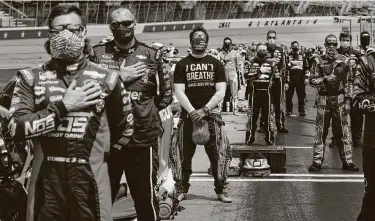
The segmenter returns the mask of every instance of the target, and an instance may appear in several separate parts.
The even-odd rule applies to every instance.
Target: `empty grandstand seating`
[[[14,18],[8,14],[3,11],[0,11],[0,27],[25,27],[28,25],[23,24],[23,22],[18,19]]]

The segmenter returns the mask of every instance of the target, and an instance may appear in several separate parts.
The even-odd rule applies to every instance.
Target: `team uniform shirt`
[[[221,82],[226,82],[226,78],[224,68],[220,61],[209,55],[202,58],[196,58],[190,55],[181,60],[176,64],[174,76],[174,84],[185,84],[185,93],[189,100],[191,104],[195,109],[199,109],[204,107],[211,99],[216,92],[215,84]]]
[[[293,53],[290,53],[288,57],[289,57],[288,61],[289,73],[290,83],[294,84],[297,83],[304,83],[305,80],[308,79],[308,64],[304,55],[300,52],[296,53],[292,52]]]

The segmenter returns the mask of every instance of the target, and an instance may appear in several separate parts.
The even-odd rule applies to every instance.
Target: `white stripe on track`
[[[270,174],[269,178],[270,177],[312,177],[329,178],[364,178],[364,175],[362,174],[283,174],[273,173],[275,174]],[[193,177],[210,177],[212,176],[207,173],[194,173],[190,176]]]
[[[252,178],[232,179],[230,178],[226,180],[229,182],[310,182],[329,183],[364,183],[364,179],[282,179],[262,178]],[[211,182],[215,180],[212,178],[191,178],[190,181],[193,182]]]

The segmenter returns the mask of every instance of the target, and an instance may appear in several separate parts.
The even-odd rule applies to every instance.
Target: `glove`
[[[284,91],[287,91],[289,89],[289,85],[290,84],[286,83],[284,85]]]
[[[270,68],[272,67],[264,67],[263,64],[260,68],[260,72],[264,74],[266,74],[270,73],[272,69]]]

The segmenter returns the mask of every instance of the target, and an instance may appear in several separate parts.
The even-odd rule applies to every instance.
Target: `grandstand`
[[[83,10],[87,23],[102,24],[108,23],[110,12],[115,8],[119,6],[124,6],[129,8],[135,13],[138,23],[164,22],[194,20],[232,19],[253,18],[285,17],[308,16],[336,16],[369,15],[368,8],[374,6],[375,1],[322,1],[311,1],[307,0],[303,1],[283,1],[279,0],[259,1],[252,0],[242,1],[235,0],[229,1],[200,1],[196,0],[180,1],[119,1],[93,1],[89,0],[83,1],[29,1],[31,0],[6,1],[0,0],[0,27],[45,26],[51,8],[59,4],[75,4]]]

